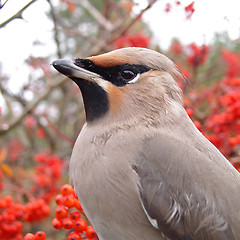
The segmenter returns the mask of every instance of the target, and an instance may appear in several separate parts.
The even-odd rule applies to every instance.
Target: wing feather
[[[217,198],[226,198],[226,190],[235,191],[234,187],[228,186],[231,184],[230,180],[223,183],[221,178],[224,177],[220,171],[222,169],[217,166],[214,166],[211,160],[207,154],[196,149],[192,145],[169,136],[157,136],[144,141],[142,149],[139,154],[134,169],[138,175],[140,183],[140,195],[144,210],[153,226],[159,228],[169,239],[184,240],[188,239],[195,240],[234,240],[239,239],[234,235],[230,225],[226,216],[226,209],[220,208],[223,202],[227,204],[228,201],[220,200]]]

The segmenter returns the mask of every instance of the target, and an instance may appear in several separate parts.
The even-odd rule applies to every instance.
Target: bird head
[[[82,93],[86,115],[86,121],[90,123],[107,117],[121,119],[128,119],[135,116],[143,116],[152,118],[154,114],[157,115],[163,111],[171,110],[171,105],[175,103],[182,104],[181,92],[174,79],[174,76],[180,75],[173,62],[163,55],[155,51],[143,48],[138,48],[132,47],[130,48],[124,48],[112,51],[108,53],[90,57],[85,59],[79,58],[72,61],[60,59],[53,62],[54,68],[74,81],[79,87]]]

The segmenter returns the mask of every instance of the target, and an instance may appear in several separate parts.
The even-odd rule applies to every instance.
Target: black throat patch
[[[77,78],[71,77],[70,77],[78,86],[80,89],[83,97],[84,105],[86,116],[86,120],[87,122],[91,122],[97,119],[102,117],[108,112],[109,108],[109,103],[108,99],[107,94],[104,89],[103,89],[98,85],[94,83],[82,80]]]

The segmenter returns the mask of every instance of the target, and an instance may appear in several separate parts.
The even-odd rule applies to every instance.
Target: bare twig
[[[0,9],[4,7],[4,5],[9,1],[7,0],[3,3],[2,5],[0,0]]]
[[[111,22],[106,19],[90,2],[86,0],[83,0],[79,1],[79,3],[80,4],[87,10],[88,10],[91,15],[95,18],[96,22],[102,25],[107,31],[111,31],[113,30],[113,26]]]
[[[64,80],[58,81],[50,85],[40,97],[31,103],[27,106],[25,108],[22,114],[13,121],[5,128],[0,129],[0,136],[3,135],[4,135],[14,128],[19,124],[20,124],[23,119],[37,107],[40,102],[47,98],[50,93],[56,88],[60,86],[65,83],[67,79],[66,78],[62,79]]]
[[[22,12],[26,9],[33,3],[37,0],[33,0],[31,1],[27,4],[15,14],[8,19],[2,23],[0,24],[0,28],[4,27],[6,25],[10,22],[15,19],[22,19]],[[5,1],[4,5],[6,3]]]

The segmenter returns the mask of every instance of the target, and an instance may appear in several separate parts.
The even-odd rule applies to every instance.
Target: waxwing
[[[70,163],[70,177],[86,215],[95,229],[100,240],[161,240],[165,239],[178,240],[240,240],[240,175],[229,162],[197,129],[183,108],[181,92],[174,79],[179,73],[172,61],[163,55],[155,51],[142,48],[124,48],[104,54],[83,59],[79,58],[71,61],[61,59],[53,62],[53,66],[61,73],[73,80],[80,88],[83,98],[86,115],[86,122],[79,135],[74,147]]]

